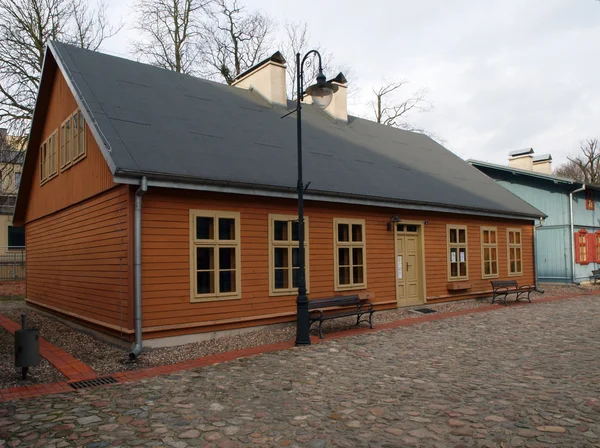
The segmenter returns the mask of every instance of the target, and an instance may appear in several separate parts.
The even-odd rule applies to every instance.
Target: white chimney
[[[509,153],[509,166],[514,168],[523,169],[529,171],[533,171],[533,156],[534,152],[533,148],[527,148],[525,149],[513,151]]]
[[[546,174],[552,174],[552,156],[549,154],[546,154],[533,157],[532,162],[533,163],[532,170],[535,172]]]
[[[237,76],[232,85],[241,88],[255,91],[271,104],[287,105],[286,88],[286,61],[282,54],[278,51],[268,58],[260,62]]]
[[[338,90],[334,93],[330,105],[324,110],[337,120],[348,121],[347,100],[347,80],[341,71],[335,78],[329,81],[330,82],[338,86]]]

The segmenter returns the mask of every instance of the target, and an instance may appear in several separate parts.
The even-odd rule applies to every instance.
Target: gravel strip
[[[162,349],[148,350],[134,363],[128,362],[128,351],[100,340],[90,335],[77,331],[66,325],[26,307],[24,302],[0,302],[0,312],[15,321],[19,322],[21,310],[26,309],[30,326],[40,328],[41,336],[90,366],[101,375],[127,370],[133,370],[170,364],[215,354],[273,343],[294,340],[296,327],[292,325],[221,338]],[[411,309],[426,307],[434,309],[441,313],[475,308],[490,305],[490,298],[450,302],[437,304],[429,304],[375,313],[374,319],[375,325],[408,318],[416,318],[423,315],[411,312]],[[545,296],[571,294],[600,288],[592,286],[578,287],[574,285],[563,285],[545,284],[540,287],[545,290]],[[328,333],[355,327],[355,318],[346,318],[326,322],[323,326],[324,332]],[[531,298],[544,297],[540,294],[533,293]]]
[[[5,329],[0,327],[0,389],[12,387],[48,383],[66,380],[49,362],[42,358],[41,363],[37,366],[30,368],[26,380],[21,380],[21,370],[14,367],[14,336]]]

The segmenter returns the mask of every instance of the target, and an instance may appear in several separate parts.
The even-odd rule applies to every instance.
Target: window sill
[[[84,159],[86,158],[86,153],[83,153],[83,154],[72,160],[71,165],[72,166]]]
[[[298,294],[298,289],[296,288],[294,289],[285,290],[269,291],[269,296],[271,297],[292,296],[297,296]],[[310,293],[310,291],[307,287],[306,295]]]
[[[365,283],[363,284],[343,285],[336,285],[334,291],[339,292],[343,291],[367,289],[367,284]]]
[[[231,300],[241,300],[241,295],[237,294],[235,295],[225,296],[210,296],[192,297],[190,300],[191,303],[212,302],[224,301]]]
[[[52,175],[48,177],[44,180],[40,182],[40,186],[41,186],[47,183],[58,176],[58,171],[57,173],[53,173]]]
[[[499,274],[494,274],[496,275],[482,275],[482,279],[488,279],[499,278]]]
[[[508,277],[518,277],[523,276],[523,273],[521,272],[519,273],[510,273],[509,272]]]

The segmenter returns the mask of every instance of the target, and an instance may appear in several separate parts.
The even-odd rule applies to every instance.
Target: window
[[[521,229],[510,229],[510,227],[507,231],[508,262],[508,275],[513,276],[522,275],[522,248]]]
[[[497,239],[497,229],[493,227],[481,227],[481,234],[482,258],[482,278],[489,278],[498,277],[498,262]]]
[[[71,165],[75,163],[84,157],[86,153],[85,136],[85,121],[82,113],[79,109],[74,113],[61,125],[60,132],[60,158],[61,170],[67,169]]]
[[[447,227],[448,267],[448,276],[449,280],[464,280],[468,279],[467,239],[467,226],[449,225]]]
[[[585,193],[585,197],[586,209],[589,210],[594,210],[595,208],[594,192],[590,190],[586,190]]]
[[[40,146],[40,182],[43,183],[54,177],[57,173],[57,133],[56,131]]]
[[[338,219],[334,219],[334,229],[335,289],[340,290],[366,288],[366,265],[365,242],[365,220]]]
[[[18,227],[8,226],[8,249],[22,249],[25,245],[25,238],[24,227]]]
[[[61,169],[68,167],[71,163],[71,152],[70,148],[71,134],[71,116],[61,125],[60,132],[60,157]]]
[[[48,158],[47,149],[47,142],[45,142],[41,145],[40,150],[40,180],[42,183],[47,180],[48,176],[47,171],[47,162]]]
[[[297,292],[299,277],[299,225],[297,216],[277,215],[269,215],[269,286],[270,295],[288,295]],[[308,289],[308,219],[306,216],[304,219],[306,281]]]
[[[592,262],[596,262],[599,260],[600,250],[598,246],[600,242],[600,231],[593,233],[588,232],[586,229],[582,229],[574,233],[575,255],[575,262],[579,264],[588,264]]]
[[[84,120],[83,115],[79,109],[73,115],[71,121],[71,129],[72,133],[71,142],[71,149],[72,159],[73,163],[85,155],[86,150],[85,145],[85,124]]]
[[[418,232],[418,226],[416,225],[409,225],[397,224],[397,231],[400,232],[414,233]]]
[[[241,298],[240,273],[240,214],[235,212],[190,210],[190,232],[191,302],[216,300],[237,299]]]

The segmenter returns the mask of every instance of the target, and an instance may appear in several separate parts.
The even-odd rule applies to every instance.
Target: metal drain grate
[[[118,381],[113,377],[100,377],[102,378],[97,378],[70,383],[70,386],[75,389],[82,389],[118,383]]]
[[[420,314],[428,314],[435,313],[438,311],[428,308],[418,308],[420,309],[409,310],[412,312]]]

